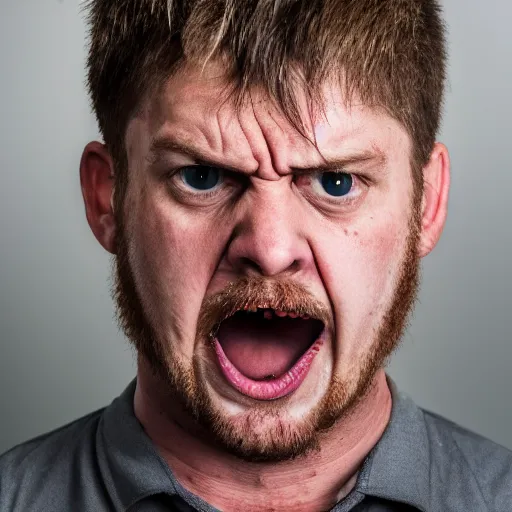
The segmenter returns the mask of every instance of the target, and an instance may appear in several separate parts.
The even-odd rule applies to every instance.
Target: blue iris
[[[191,188],[204,191],[212,189],[220,182],[221,175],[220,170],[213,167],[205,166],[191,166],[182,170],[181,173],[183,181]]]
[[[322,186],[327,193],[332,196],[339,197],[347,195],[350,191],[352,187],[353,183],[353,179],[351,175],[346,173],[336,172],[324,172],[321,178],[321,182]]]

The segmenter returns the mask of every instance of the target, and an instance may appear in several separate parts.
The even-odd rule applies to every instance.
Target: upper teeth
[[[279,310],[275,310],[266,308],[260,308],[260,310],[263,310],[263,317],[268,320],[271,320],[275,315],[282,318],[284,317],[297,318],[301,318],[307,320],[311,318],[307,315],[300,315],[295,312],[288,312]],[[251,307],[246,307],[246,311],[249,312],[256,313],[259,309],[256,307]]]

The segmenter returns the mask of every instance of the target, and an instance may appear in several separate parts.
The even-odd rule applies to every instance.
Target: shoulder
[[[71,494],[76,486],[83,485],[84,479],[90,479],[95,472],[96,459],[94,455],[96,431],[104,409],[100,409],[58,429],[37,437],[17,446],[0,456],[0,510],[42,510],[45,505],[56,511],[66,510],[70,503]]]
[[[442,488],[444,493],[448,489],[471,496],[475,501],[476,510],[499,512],[512,511],[512,451],[484,437],[462,427],[457,424],[429,411],[422,410],[429,439],[431,463],[432,480],[444,483],[436,487]]]

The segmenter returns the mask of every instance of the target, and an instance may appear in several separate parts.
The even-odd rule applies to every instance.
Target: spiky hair
[[[321,89],[327,79],[337,80],[348,102],[355,94],[367,105],[383,108],[406,128],[413,141],[413,161],[421,165],[427,161],[439,126],[445,77],[445,41],[439,3],[435,0],[89,0],[86,5],[90,32],[90,46],[88,60],[88,84],[94,110],[106,143],[117,154],[122,151],[126,126],[144,97],[169,77],[185,62],[204,63],[209,59],[220,59],[225,65],[227,74],[239,98],[255,85],[264,88],[293,124],[300,129],[301,121],[295,93],[298,84],[311,100],[321,106]]]

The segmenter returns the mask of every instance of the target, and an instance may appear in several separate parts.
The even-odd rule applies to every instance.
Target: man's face
[[[326,87],[325,116],[305,116],[314,145],[297,132],[263,94],[253,90],[252,98],[238,111],[224,93],[226,85],[212,74],[188,69],[169,81],[160,95],[153,97],[128,127],[126,139],[129,181],[119,221],[117,267],[117,298],[121,317],[130,330],[141,355],[149,362],[167,388],[224,448],[250,460],[279,460],[303,453],[317,444],[319,432],[341,416],[362,396],[398,341],[417,288],[418,207],[415,202],[410,162],[410,140],[404,129],[388,115],[359,105],[345,106],[339,90]]]

